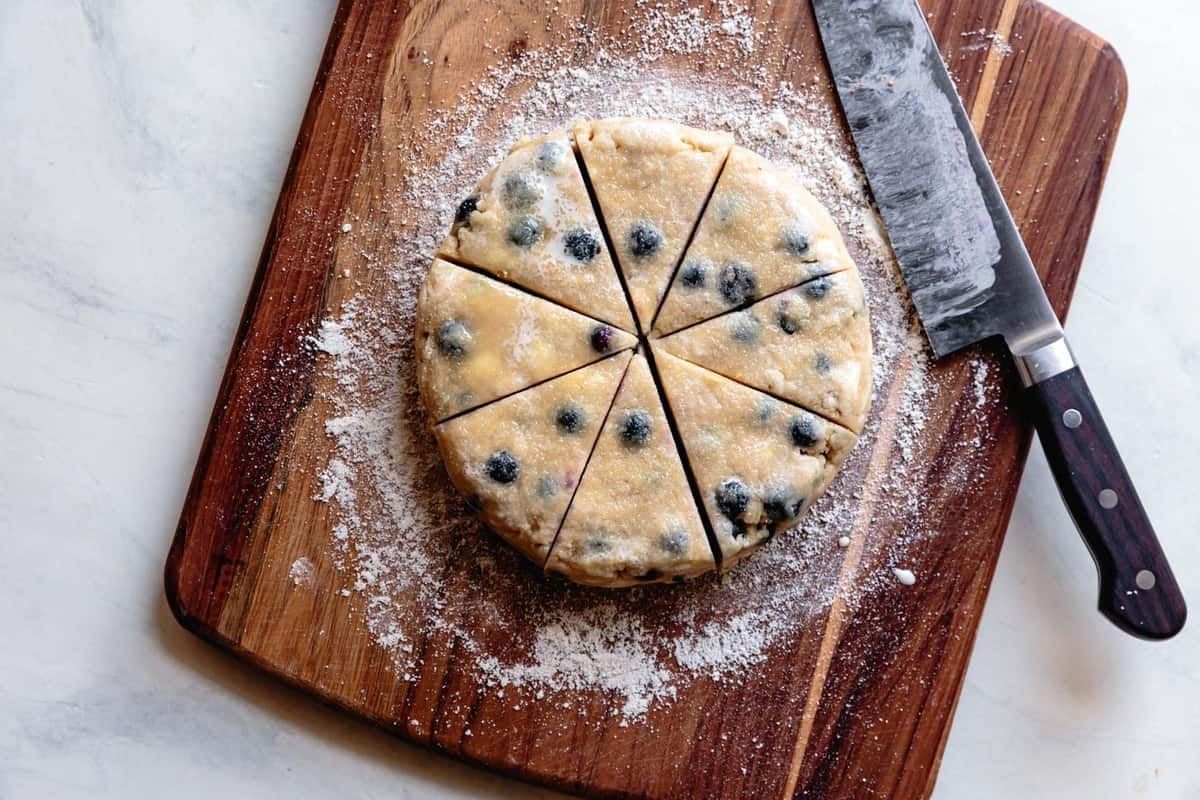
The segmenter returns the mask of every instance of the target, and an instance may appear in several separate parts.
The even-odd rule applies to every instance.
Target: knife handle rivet
[[[1140,590],[1150,590],[1156,585],[1156,577],[1154,573],[1146,569],[1141,569],[1135,576],[1135,583]]]
[[[1082,416],[1080,412],[1072,407],[1063,412],[1062,417],[1063,424],[1070,429],[1075,429],[1081,426],[1082,420]]]
[[[1115,508],[1118,504],[1119,500],[1117,493],[1113,490],[1109,488],[1104,488],[1098,494],[1097,499],[1101,507],[1107,510]]]

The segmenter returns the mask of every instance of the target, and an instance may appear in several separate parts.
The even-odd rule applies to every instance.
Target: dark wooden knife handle
[[[1080,369],[1075,367],[1025,389],[1035,425],[1057,484],[1080,532],[1098,566],[1100,583],[1099,610],[1118,627],[1136,636],[1148,639],[1168,639],[1180,631],[1186,621],[1186,605],[1160,544]]]

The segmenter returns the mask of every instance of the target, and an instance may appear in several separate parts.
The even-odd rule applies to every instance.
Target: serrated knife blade
[[[1144,638],[1161,639],[1175,635],[1186,620],[1186,606],[1152,527],[1065,338],[921,10],[915,0],[811,0],[841,108],[912,298],[934,352],[940,357],[988,338],[1002,336],[1012,354],[1029,402],[1029,410],[1065,501],[1101,572],[1100,611],[1122,629]]]

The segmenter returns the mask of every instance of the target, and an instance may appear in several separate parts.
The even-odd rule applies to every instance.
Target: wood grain
[[[929,797],[1029,442],[1029,430],[1016,411],[1017,386],[985,417],[969,405],[971,373],[963,359],[948,359],[931,369],[944,391],[915,458],[926,515],[969,535],[932,538],[915,545],[928,573],[908,592],[852,607],[840,602],[792,639],[773,647],[754,679],[732,687],[699,677],[681,688],[676,701],[625,727],[613,721],[614,697],[580,692],[584,715],[485,688],[454,640],[430,635],[415,643],[421,668],[403,677],[367,631],[362,605],[337,593],[336,559],[329,553],[331,509],[312,500],[331,446],[321,426],[330,412],[307,336],[355,290],[336,276],[349,269],[369,287],[381,268],[372,256],[393,247],[401,231],[385,195],[407,168],[402,159],[410,129],[447,107],[488,68],[551,41],[562,45],[561,27],[581,18],[607,35],[618,52],[631,0],[561,0],[552,16],[536,1],[484,9],[456,1],[414,3],[342,0],[166,565],[166,588],[171,607],[183,625],[308,692],[414,741],[505,773],[594,797],[699,798]],[[1124,73],[1110,46],[1032,0],[930,0],[925,9],[1057,311],[1066,313],[1125,99]],[[795,59],[792,52],[820,52],[808,4],[751,3],[750,13],[770,25],[768,69],[797,83],[816,80],[818,95],[835,113],[831,88],[819,59]],[[986,441],[985,475],[967,497],[946,478],[962,460],[954,444],[970,434]],[[904,525],[892,506],[867,499],[861,505],[855,540],[895,537]],[[287,592],[292,560],[315,554],[314,592]],[[499,636],[478,611],[463,603],[457,625],[482,639]],[[865,463],[879,474],[896,462],[893,436],[882,435]],[[441,577],[447,596],[470,595],[475,574],[453,568]],[[885,426],[901,392],[896,378],[875,400]],[[843,565],[844,579],[873,567],[856,544]],[[335,234],[345,218],[384,220],[344,238]],[[980,47],[979,29],[1000,31],[1000,39]],[[678,66],[705,71],[718,67],[698,60]]]

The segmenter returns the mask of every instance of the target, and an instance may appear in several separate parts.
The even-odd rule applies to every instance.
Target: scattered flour
[[[289,571],[289,575],[294,585],[298,586],[311,583],[315,569],[313,562],[308,557],[302,557],[295,560],[291,565]]]
[[[965,51],[974,51],[994,49],[1002,58],[1012,54],[1013,49],[1007,38],[997,31],[991,31],[985,28],[981,28],[976,30],[966,31],[961,34],[962,38],[973,40],[961,47]]]
[[[740,682],[748,669],[767,660],[773,647],[820,623],[837,596],[850,605],[898,580],[886,566],[907,559],[909,547],[936,535],[922,520],[922,498],[910,490],[928,466],[921,444],[931,403],[942,391],[967,392],[978,408],[988,399],[988,366],[976,366],[972,386],[943,386],[929,362],[928,350],[861,175],[826,98],[810,87],[771,80],[766,59],[746,59],[770,32],[735,4],[720,1],[721,20],[709,21],[695,8],[646,1],[628,21],[627,48],[618,54],[599,45],[595,32],[580,23],[563,45],[521,52],[471,86],[457,106],[436,115],[419,129],[379,134],[396,161],[383,216],[355,220],[360,230],[385,232],[395,245],[381,254],[361,254],[371,268],[356,268],[354,287],[311,339],[328,375],[320,400],[331,410],[324,427],[332,446],[315,499],[333,504],[332,544],[345,578],[343,592],[358,597],[374,641],[390,653],[399,674],[414,681],[430,640],[452,641],[456,659],[471,658],[481,682],[522,702],[554,702],[568,707],[583,691],[605,693],[622,725],[671,700],[693,678]],[[413,313],[421,279],[458,202],[512,142],[586,117],[657,116],[735,133],[738,141],[791,170],[833,213],[863,273],[871,305],[875,353],[875,395],[872,419],[837,481],[802,524],[723,576],[683,584],[598,592],[546,577],[481,527],[447,479],[417,394],[413,356]],[[873,449],[890,444],[900,456],[882,476],[867,471]],[[710,68],[699,74],[678,64],[687,54],[702,54]],[[844,572],[852,535],[863,540],[856,568]],[[895,527],[865,527],[866,504]],[[958,479],[967,488],[978,468],[969,465]],[[792,53],[793,60],[821,59],[820,53]]]
[[[787,116],[781,109],[777,108],[771,113],[771,125],[774,132],[781,136],[787,136],[790,130],[790,124]]]
[[[979,359],[972,364],[972,383],[973,395],[976,409],[982,409],[987,406],[992,396],[989,389],[988,379],[990,371],[989,363],[985,360]]]
[[[310,337],[308,341],[321,352],[337,357],[345,355],[352,345],[344,332],[343,325],[353,323],[350,319],[341,322],[330,319],[322,320],[320,327],[319,335]]]

